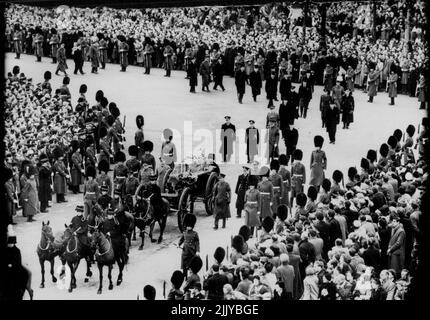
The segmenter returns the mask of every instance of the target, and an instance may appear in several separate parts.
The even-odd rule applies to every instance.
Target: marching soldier
[[[314,144],[316,148],[311,155],[310,165],[311,175],[309,184],[315,186],[318,191],[325,177],[324,171],[327,167],[327,160],[325,152],[321,150],[324,140],[325,139],[321,136],[318,135],[314,137]]]
[[[280,199],[280,204],[283,204],[289,207],[289,193],[291,189],[291,174],[287,167],[288,165],[288,159],[286,155],[285,154],[281,154],[279,158],[279,162],[280,166],[278,173],[281,177],[282,181],[282,191]]]
[[[333,67],[329,64],[327,64],[323,74],[324,84],[324,89],[326,92],[330,92],[332,90],[333,86],[333,81],[334,71]]]
[[[268,145],[269,149],[268,150],[268,162],[279,156],[279,146],[278,148],[279,140],[279,128],[278,128],[273,118],[269,122],[269,127],[267,135]]]
[[[146,38],[145,42],[144,53],[144,64],[145,70],[144,74],[150,74],[150,70],[152,66],[152,56],[154,52],[154,49],[149,38]]]
[[[280,164],[278,160],[272,160],[270,164],[270,173],[269,180],[272,184],[273,186],[273,195],[271,208],[274,215],[276,216],[277,211],[278,207],[281,203],[281,198],[284,192],[283,189],[283,183],[281,175],[278,172],[280,168]]]
[[[404,165],[406,165],[409,163],[415,163],[415,157],[413,151],[413,137],[415,132],[415,128],[413,125],[409,125],[406,130],[407,136],[402,146]]]
[[[270,124],[269,126],[270,121],[272,121],[276,123],[276,127],[277,125],[279,128],[280,118],[279,114],[276,110],[275,112],[275,107],[272,103],[272,105],[269,105],[270,110],[267,115],[266,120],[266,128],[270,128]]]
[[[105,69],[106,64],[108,60],[107,55],[107,43],[104,37],[102,37],[99,41],[99,45],[98,49],[99,53],[99,60],[101,65],[101,69]]]
[[[57,56],[56,60],[58,60],[58,65],[55,73],[57,76],[59,71],[63,72],[65,76],[68,76],[66,70],[67,69],[68,69],[66,58],[65,45],[64,43],[61,43],[60,47],[57,51],[56,49]]]
[[[150,141],[148,140],[143,142],[143,148],[142,148],[144,153],[141,158],[141,163],[143,167],[144,164],[148,164],[152,169],[155,173],[156,163],[155,158],[151,153],[153,150],[153,143]]]
[[[272,206],[272,202],[274,194],[273,186],[272,182],[268,180],[269,174],[269,168],[265,166],[260,168],[258,174],[262,180],[258,184],[257,188],[260,193],[258,211],[259,213],[260,223],[267,217],[273,217]]]
[[[177,161],[177,157],[175,144],[172,141],[173,137],[173,133],[171,129],[165,129],[163,132],[164,140],[162,144],[161,156],[161,160],[167,165],[174,169],[175,162]]]
[[[348,66],[348,68],[346,72],[345,79],[346,77],[346,90],[348,90],[352,92],[354,91],[354,82],[355,72],[352,66]]]
[[[291,171],[291,177],[292,175],[291,182],[292,190],[290,200],[290,208],[293,207],[293,203],[294,199],[298,194],[303,192],[304,188],[303,186],[306,182],[306,171],[305,167],[301,161],[303,157],[303,153],[300,149],[296,149],[293,154],[293,161]]]
[[[96,37],[93,37],[92,40],[91,45],[89,49],[89,57],[91,61],[91,73],[95,73],[96,74],[98,73],[99,61],[99,51]]]
[[[23,38],[23,34],[19,25],[15,25],[13,35],[14,48],[16,55],[15,59],[20,59],[20,55],[22,52],[22,46]]]
[[[225,116],[226,123],[223,124],[221,128],[221,148],[220,152],[222,155],[224,163],[225,162],[229,162],[232,154],[233,154],[233,144],[236,139],[236,127],[230,122],[231,118],[230,116]]]
[[[391,100],[392,101],[388,104],[390,105],[394,105],[395,103],[395,99],[397,96],[397,87],[398,75],[393,71],[395,70],[391,70],[390,73],[390,74],[387,80],[387,90],[389,97]]]
[[[332,102],[333,104],[333,99],[331,95],[330,96],[330,91],[328,91],[324,89],[324,92],[320,99],[320,108],[322,123],[322,128],[324,128],[326,124],[326,112],[329,107]]]
[[[134,143],[139,149],[138,154],[138,159],[141,160],[141,158],[144,152],[143,150],[144,134],[143,130],[144,122],[144,118],[142,115],[138,115],[136,118],[137,131],[135,132]]]
[[[128,56],[129,46],[124,39],[123,41],[120,41],[119,48],[120,63],[121,67],[121,72],[125,72],[128,65]]]
[[[299,99],[300,117],[306,118],[309,105],[310,101],[312,98],[312,92],[310,87],[308,83],[305,78],[304,78],[301,85],[300,85],[298,93]]]
[[[112,138],[113,145],[113,149],[114,153],[124,148],[122,141],[125,139],[121,136],[125,133],[125,130],[122,123],[121,124],[120,115],[120,111],[114,104],[111,110],[112,117],[114,118],[114,122],[112,125],[112,129],[115,133]]]
[[[222,57],[220,56],[219,56],[213,65],[214,86],[213,89],[216,90],[219,85],[224,92],[225,90],[223,83],[223,76],[225,71],[224,69],[224,65],[222,61]]]
[[[97,176],[96,180],[99,186],[106,186],[108,189],[108,195],[111,196],[112,194],[112,184],[111,179],[108,175],[109,167],[109,163],[107,160],[103,159],[98,164],[99,175]]]
[[[368,87],[368,93],[369,99],[370,100],[366,101],[372,103],[373,101],[374,96],[378,95],[377,94],[377,81],[379,77],[379,72],[375,71],[373,67],[370,67],[370,71],[368,75],[367,85]]]
[[[222,219],[222,228],[226,228],[226,219],[231,217],[230,211],[231,191],[229,184],[225,180],[225,175],[220,173],[218,182],[214,185],[212,196],[212,202],[214,206],[214,219],[215,217],[214,229],[217,230],[218,226],[219,220]]]
[[[337,108],[340,109],[342,102],[342,98],[344,95],[344,89],[342,85],[341,87],[341,77],[339,76],[336,82],[336,84],[332,89],[332,94],[333,100],[336,105]]]
[[[94,167],[90,166],[86,168],[86,172],[85,172],[87,180],[84,185],[84,218],[87,219],[87,218],[92,212],[93,208],[96,203],[99,196],[99,185],[95,179],[96,177],[96,171]]]
[[[335,143],[335,138],[337,125],[339,122],[339,109],[337,108],[335,103],[330,103],[329,108],[326,110],[325,115],[325,122],[330,141],[331,145]]]
[[[255,123],[254,119],[249,121],[250,126],[246,129],[246,134],[245,138],[247,145],[247,155],[248,163],[252,163],[254,161],[254,157],[258,154],[259,138],[259,130],[255,127]]]
[[[56,30],[53,27],[51,30],[51,37],[49,42],[50,48],[51,46],[51,51],[52,63],[57,63],[57,51],[59,47],[60,39],[58,35]]]
[[[189,80],[190,92],[192,93],[196,93],[195,88],[198,84],[198,78],[196,62],[196,58],[194,57],[193,57],[188,64],[187,69],[187,77]]]
[[[254,67],[253,71],[250,73],[249,78],[249,83],[251,87],[252,94],[254,102],[256,102],[256,100],[257,96],[261,94],[262,83],[261,72],[260,72],[258,64],[255,64]]]
[[[249,167],[245,166],[243,166],[243,172],[238,178],[235,190],[235,192],[237,195],[236,204],[237,214],[237,218],[241,218],[241,213],[244,208],[245,194],[248,189],[249,183],[248,185],[249,173]]]
[[[245,72],[245,66],[241,66],[238,70],[235,71],[235,83],[237,90],[238,100],[240,104],[242,104],[242,100],[245,93],[245,89],[247,81],[248,81],[247,76]]]
[[[43,53],[43,44],[44,38],[41,30],[38,28],[34,37],[35,53],[35,54],[37,58],[36,62],[41,62],[42,57]]]
[[[174,54],[174,51],[169,42],[166,38],[164,41],[164,49],[163,53],[164,59],[165,60],[164,63],[166,72],[165,77],[170,77],[171,75],[171,70],[173,67],[173,60],[172,58]]]
[[[70,179],[69,173],[65,164],[63,160],[64,158],[64,154],[60,147],[57,146],[53,151],[53,155],[55,160],[53,167],[54,179],[54,191],[56,194],[56,199],[57,203],[67,202],[64,197],[64,195],[66,192],[66,179]]]
[[[201,63],[199,68],[199,72],[202,78],[202,91],[205,91],[210,92],[209,87],[210,81],[211,67],[209,61],[209,55],[205,55],[205,60]]]
[[[125,195],[125,186],[124,184],[126,179],[128,175],[128,169],[126,165],[123,163],[126,161],[126,157],[124,153],[121,151],[119,151],[115,153],[114,160],[115,164],[113,172],[114,186],[114,190],[120,190],[121,192],[121,199],[124,199]]]

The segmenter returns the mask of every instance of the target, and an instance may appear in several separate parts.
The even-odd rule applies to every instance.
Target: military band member
[[[144,74],[150,74],[150,70],[152,66],[152,56],[154,52],[154,49],[151,43],[149,38],[148,37],[145,41],[144,54],[144,64],[145,70]]]
[[[288,159],[286,155],[285,154],[281,154],[279,158],[279,162],[280,166],[278,173],[281,176],[282,180],[282,191],[280,199],[280,204],[283,204],[289,207],[289,193],[291,189],[291,174],[287,167],[288,165]]]
[[[278,207],[279,206],[281,202],[281,198],[284,192],[283,189],[283,183],[281,175],[278,172],[280,168],[280,164],[278,160],[272,160],[270,164],[270,172],[269,181],[272,182],[273,187],[273,191],[272,206],[271,206],[273,214],[275,214],[276,215]]]
[[[54,177],[54,191],[56,194],[56,203],[68,202],[64,197],[64,195],[66,192],[66,180],[70,178],[69,173],[65,164],[63,160],[64,158],[64,154],[60,147],[56,147],[53,151],[53,155],[55,160],[53,167]]]
[[[215,220],[214,225],[214,230],[218,229],[219,220],[222,219],[222,228],[226,228],[226,219],[231,217],[230,210],[231,194],[231,190],[229,184],[225,180],[225,175],[220,173],[218,182],[214,185],[212,196],[212,200],[214,211],[214,216]]]
[[[105,69],[106,64],[108,60],[107,55],[107,43],[103,36],[99,41],[99,48],[98,46],[99,54],[99,60],[101,65],[101,69]]]
[[[42,57],[43,53],[43,42],[44,38],[42,34],[42,32],[39,27],[39,30],[36,31],[36,35],[34,36],[35,54],[37,58],[37,62],[41,62]]]
[[[52,63],[57,63],[57,51],[59,48],[60,39],[58,35],[56,30],[53,27],[51,30],[51,37],[49,43],[51,50]]]
[[[143,148],[142,148],[144,153],[141,158],[141,163],[143,167],[144,164],[148,164],[152,169],[155,173],[156,165],[155,157],[151,154],[153,150],[153,143],[150,141],[148,140],[143,142]]]
[[[22,46],[23,38],[23,34],[19,25],[15,25],[13,35],[14,48],[16,55],[15,59],[20,59],[20,55],[22,52]]]
[[[259,131],[255,126],[255,122],[254,120],[250,120],[249,122],[250,126],[246,129],[246,133],[245,140],[247,144],[247,159],[248,163],[252,163],[254,160],[254,156],[258,155],[259,141],[260,138]]]
[[[245,194],[248,189],[249,183],[248,185],[249,173],[249,167],[245,166],[243,166],[243,172],[238,178],[235,190],[236,195],[237,193],[236,206],[237,213],[236,216],[237,218],[241,218],[241,214],[244,207]]]
[[[167,165],[174,169],[175,162],[177,161],[177,157],[175,144],[172,141],[173,137],[173,133],[171,129],[165,129],[163,132],[164,140],[162,144],[161,155],[161,160]]]
[[[170,44],[169,44],[168,40],[165,40],[164,45],[165,45],[163,53],[164,59],[164,65],[166,72],[165,77],[170,77],[171,75],[171,71],[173,67],[173,61],[172,56],[174,55],[174,51]]]
[[[303,153],[300,149],[296,149],[293,154],[293,161],[291,169],[291,184],[292,188],[290,200],[290,207],[292,207],[294,199],[298,194],[303,192],[304,188],[303,186],[306,182],[306,171],[305,167],[301,161],[303,157]]]
[[[99,186],[106,186],[108,189],[108,195],[111,196],[112,194],[112,183],[111,179],[108,175],[109,167],[109,163],[106,159],[102,159],[98,164],[99,175],[97,176],[96,180]]]
[[[324,138],[318,135],[314,137],[314,145],[316,150],[312,151],[310,162],[311,175],[309,184],[315,186],[318,191],[325,177],[324,171],[327,167],[327,160],[325,152],[321,149],[324,142]]]
[[[273,185],[269,178],[269,174],[270,172],[268,167],[264,166],[260,168],[258,175],[263,179],[258,183],[257,188],[260,194],[259,200],[258,212],[260,213],[259,217],[261,222],[267,217],[273,218],[272,205],[273,198],[274,194]]]
[[[390,73],[390,74],[387,80],[387,90],[389,97],[391,100],[392,101],[388,104],[390,105],[394,105],[395,103],[395,99],[397,96],[397,87],[398,75],[393,71],[395,70],[391,70]]]
[[[221,127],[221,147],[220,152],[223,158],[224,163],[225,162],[229,162],[233,153],[233,146],[234,142],[236,139],[236,127],[230,122],[231,118],[230,116],[226,116],[224,117],[226,121]]]
[[[121,67],[121,72],[125,72],[128,65],[128,57],[129,45],[125,42],[125,38],[124,41],[120,41],[119,48],[120,63]]]

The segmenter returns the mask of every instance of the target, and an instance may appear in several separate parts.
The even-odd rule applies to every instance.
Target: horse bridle
[[[39,242],[38,246],[40,250],[45,251],[49,250],[49,248],[52,243],[51,239],[46,235],[46,232],[42,231],[42,233],[43,237],[47,240],[47,244],[45,248],[42,248],[41,246],[41,242]]]
[[[78,246],[78,240],[76,235],[73,235],[73,236],[75,239],[75,247],[74,249],[70,251],[69,248],[69,243],[71,239],[70,238],[67,244],[66,249],[67,253],[73,253],[77,250]]]
[[[150,205],[150,200],[153,195],[152,193],[148,198],[141,197],[142,200],[147,202],[148,203],[148,207],[144,216],[142,218],[142,214],[140,212],[139,214],[139,218],[145,220],[145,219],[148,215],[150,211],[151,203]]]
[[[96,252],[97,255],[102,256],[108,253],[111,249],[112,243],[111,245],[111,240],[107,239],[109,244],[109,247],[104,253],[100,253],[99,249],[96,250],[99,252]],[[100,245],[98,244],[97,244],[98,246]]]

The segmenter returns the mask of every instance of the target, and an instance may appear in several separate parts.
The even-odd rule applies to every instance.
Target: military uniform
[[[305,167],[302,163],[298,161],[294,161],[292,165],[291,172],[292,177],[291,180],[291,184],[292,188],[290,205],[294,204],[293,203],[293,200],[296,195],[302,192],[303,192],[303,187],[306,182],[306,171]]]
[[[84,217],[86,218],[91,214],[92,214],[93,207],[97,201],[97,200],[99,196],[99,185],[96,180],[92,180],[92,181],[89,180],[85,182],[84,189]]]
[[[91,61],[91,65],[92,69],[91,68],[91,73],[97,73],[97,72],[99,65],[99,52],[98,47],[96,43],[92,43],[89,49],[89,56]]]
[[[101,39],[99,42],[99,49],[98,47],[99,53],[99,60],[101,65],[101,69],[105,69],[105,66],[108,60],[107,55],[107,43],[105,39]]]
[[[369,98],[368,102],[373,102],[373,97],[377,95],[377,82],[379,75],[380,74],[376,71],[373,71],[368,74],[368,94]]]
[[[119,46],[120,63],[121,67],[121,71],[125,72],[128,65],[128,57],[129,45],[125,42],[121,42]]]
[[[318,188],[322,183],[325,177],[324,175],[324,171],[327,167],[327,160],[325,152],[322,150],[317,150],[319,149],[312,151],[310,163],[311,175],[309,184],[314,186]]]
[[[333,90],[332,94],[333,100],[336,105],[337,108],[340,109],[342,102],[342,98],[344,94],[344,89],[340,84],[336,84],[333,88]]]
[[[14,49],[16,54],[16,58],[19,59],[22,52],[22,46],[23,36],[22,31],[18,30],[13,33],[13,35]]]
[[[260,199],[260,192],[256,189],[248,189],[245,194],[245,202],[244,206],[245,216],[245,225],[249,227],[253,230],[254,227],[259,227],[260,223],[258,215]]]
[[[237,217],[241,217],[241,213],[244,208],[245,194],[249,186],[248,182],[249,174],[243,174],[239,175],[238,180],[236,186],[235,193],[237,194],[236,205],[237,213]]]
[[[279,128],[275,125],[268,129],[268,138],[267,136],[268,146],[269,147],[267,156],[269,163],[271,159],[276,158],[279,156],[279,145],[278,147],[279,141]]]
[[[83,246],[89,246],[88,231],[88,223],[86,218],[82,216],[77,215],[72,218],[71,223],[71,229],[75,232],[76,232],[78,240]]]
[[[49,42],[51,49],[51,56],[53,60],[52,62],[55,63],[57,63],[57,50],[59,49],[59,45],[60,41],[59,37],[57,34],[53,34],[50,39],[50,42]]]
[[[57,201],[58,202],[64,202],[64,195],[66,192],[66,176],[68,175],[68,171],[63,161],[57,160],[56,160],[53,166],[54,178],[54,192],[56,193]]]
[[[289,170],[288,170],[286,166],[281,166],[278,172],[278,173],[281,177],[282,181],[282,190],[281,195],[280,204],[283,204],[289,206],[289,192],[291,189],[291,174]]]
[[[271,209],[272,207],[272,211],[276,216],[277,209],[278,207],[281,203],[281,198],[284,192],[283,191],[283,184],[282,177],[278,174],[280,173],[275,173],[270,175],[269,179],[272,183],[273,187],[273,193],[272,204]]]
[[[166,71],[166,75],[164,76],[170,77],[171,73],[171,69],[173,68],[173,61],[172,56],[174,55],[174,51],[172,47],[168,44],[167,44],[164,49],[163,53],[164,57],[164,66]]]
[[[144,52],[144,60],[145,74],[150,74],[150,70],[152,66],[152,54],[154,53],[154,49],[152,45],[148,43],[145,45]]]
[[[272,182],[268,180],[266,181],[262,180],[264,181],[259,182],[258,186],[257,188],[260,193],[259,209],[258,210],[260,213],[260,219],[261,221],[265,219],[267,217],[273,217],[273,214],[271,204],[274,194],[273,186]]]
[[[112,195],[112,184],[111,179],[107,174],[103,173],[102,173],[97,176],[96,180],[99,186],[100,187],[104,185],[108,187],[108,195]]]
[[[120,163],[119,163],[115,165],[113,174],[114,182],[115,187],[113,188],[116,190],[121,190],[121,198],[124,199],[125,195],[125,181],[127,177],[128,173],[128,169],[124,164]]]
[[[176,148],[173,142],[167,141],[169,142],[163,142],[162,146],[161,155],[161,159],[168,165],[169,165],[173,170],[175,162],[177,161]]]
[[[55,74],[58,75],[58,71],[60,71],[66,74],[67,76],[66,69],[68,69],[66,58],[66,55],[65,48],[60,47],[57,51],[57,55],[56,58],[58,61],[58,65]]]
[[[183,247],[181,259],[181,267],[185,272],[186,275],[186,271],[190,266],[191,261],[194,256],[195,256],[197,252],[200,252],[200,246],[199,237],[197,232],[193,230],[185,230],[179,241],[179,246],[183,244]]]
[[[223,229],[226,223],[226,219],[231,217],[230,210],[231,192],[229,184],[225,181],[218,181],[215,185],[213,189],[212,200],[213,198],[214,210],[215,224],[215,228],[218,228],[218,223],[219,219],[223,219]]]
[[[233,152],[233,144],[236,139],[236,127],[232,124],[226,124],[226,123],[222,125],[221,130],[221,146],[220,153],[222,154],[224,163],[225,162],[230,161],[230,158]]]
[[[104,137],[100,140],[100,147],[99,162],[103,160],[105,160],[109,163],[110,163],[110,159],[112,152],[110,148],[109,136],[108,138],[108,136]]]
[[[326,119],[326,112],[329,107],[330,103],[334,102],[333,101],[333,99],[329,94],[325,93],[321,96],[320,101],[320,108],[322,123],[322,127],[325,127]]]
[[[82,157],[78,149],[72,154],[71,159],[71,187],[72,185],[75,189],[75,193],[79,191],[79,187],[82,183],[83,178],[82,175],[83,168],[82,165]]]
[[[246,137],[245,137],[247,145],[247,151],[246,149],[247,154],[247,158],[249,163],[253,161],[255,156],[258,155],[258,146],[260,141],[259,140],[259,131],[257,128],[253,127],[248,127],[246,130]]]
[[[34,37],[35,50],[35,54],[37,58],[37,62],[41,62],[41,59],[43,55],[43,42],[44,38],[42,34],[36,34],[35,39]]]

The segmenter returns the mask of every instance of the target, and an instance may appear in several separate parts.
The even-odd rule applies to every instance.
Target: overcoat
[[[231,191],[229,184],[225,181],[218,181],[215,185],[213,191],[213,195],[214,213],[215,219],[222,219],[231,217],[230,211]]]
[[[325,152],[322,150],[314,150],[311,155],[310,165],[311,171],[310,181],[309,184],[317,187],[321,185],[325,177],[324,175],[324,171],[327,167],[327,160]]]

